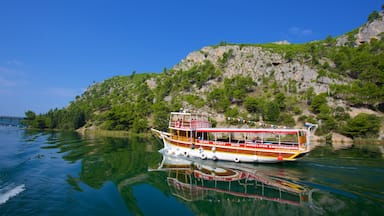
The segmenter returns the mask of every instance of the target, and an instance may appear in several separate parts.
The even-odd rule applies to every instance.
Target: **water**
[[[384,213],[384,160],[375,147],[367,146],[341,151],[334,151],[326,147],[320,147],[302,160],[294,163],[263,165],[242,164],[193,160],[164,156],[158,151],[162,146],[159,140],[152,138],[133,137],[125,138],[105,138],[97,137],[85,138],[75,133],[67,132],[32,132],[18,128],[0,127],[0,215],[378,215]]]

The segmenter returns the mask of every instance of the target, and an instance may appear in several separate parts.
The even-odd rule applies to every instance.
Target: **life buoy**
[[[236,163],[240,162],[240,160],[237,156],[234,160]]]

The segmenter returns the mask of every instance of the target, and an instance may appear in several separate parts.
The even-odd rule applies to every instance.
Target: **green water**
[[[328,147],[319,147],[301,161],[293,163],[262,165],[242,164],[178,159],[165,157],[157,151],[163,146],[157,138],[145,138],[138,136],[123,138],[82,137],[76,133],[66,132],[33,132],[16,128],[0,127],[0,215],[378,215],[384,213],[384,160],[375,146],[366,145],[347,150],[335,151]],[[225,180],[217,178],[224,171],[228,173],[239,173],[243,176]]]

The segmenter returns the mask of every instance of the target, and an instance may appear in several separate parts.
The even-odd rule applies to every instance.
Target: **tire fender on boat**
[[[183,151],[185,152],[183,153],[185,157],[189,157],[189,155],[187,151]]]
[[[240,163],[240,160],[237,156],[234,160],[234,162],[238,163],[239,161]]]
[[[205,160],[207,157],[204,153],[201,153],[200,156],[201,159]]]
[[[203,152],[203,148],[201,147],[198,149],[201,154]]]

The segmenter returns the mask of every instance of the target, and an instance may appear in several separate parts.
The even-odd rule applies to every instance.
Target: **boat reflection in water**
[[[310,204],[312,191],[308,188],[284,177],[281,172],[279,177],[277,169],[270,170],[263,168],[260,169],[256,166],[251,166],[237,163],[225,162],[216,162],[183,157],[179,157],[163,154],[163,160],[157,169],[151,169],[148,171],[161,171],[168,172],[167,183],[173,195],[186,201],[209,200],[217,194],[226,194],[225,198],[237,200],[239,202],[245,198],[249,198],[259,200],[264,200],[298,206],[305,204]]]

